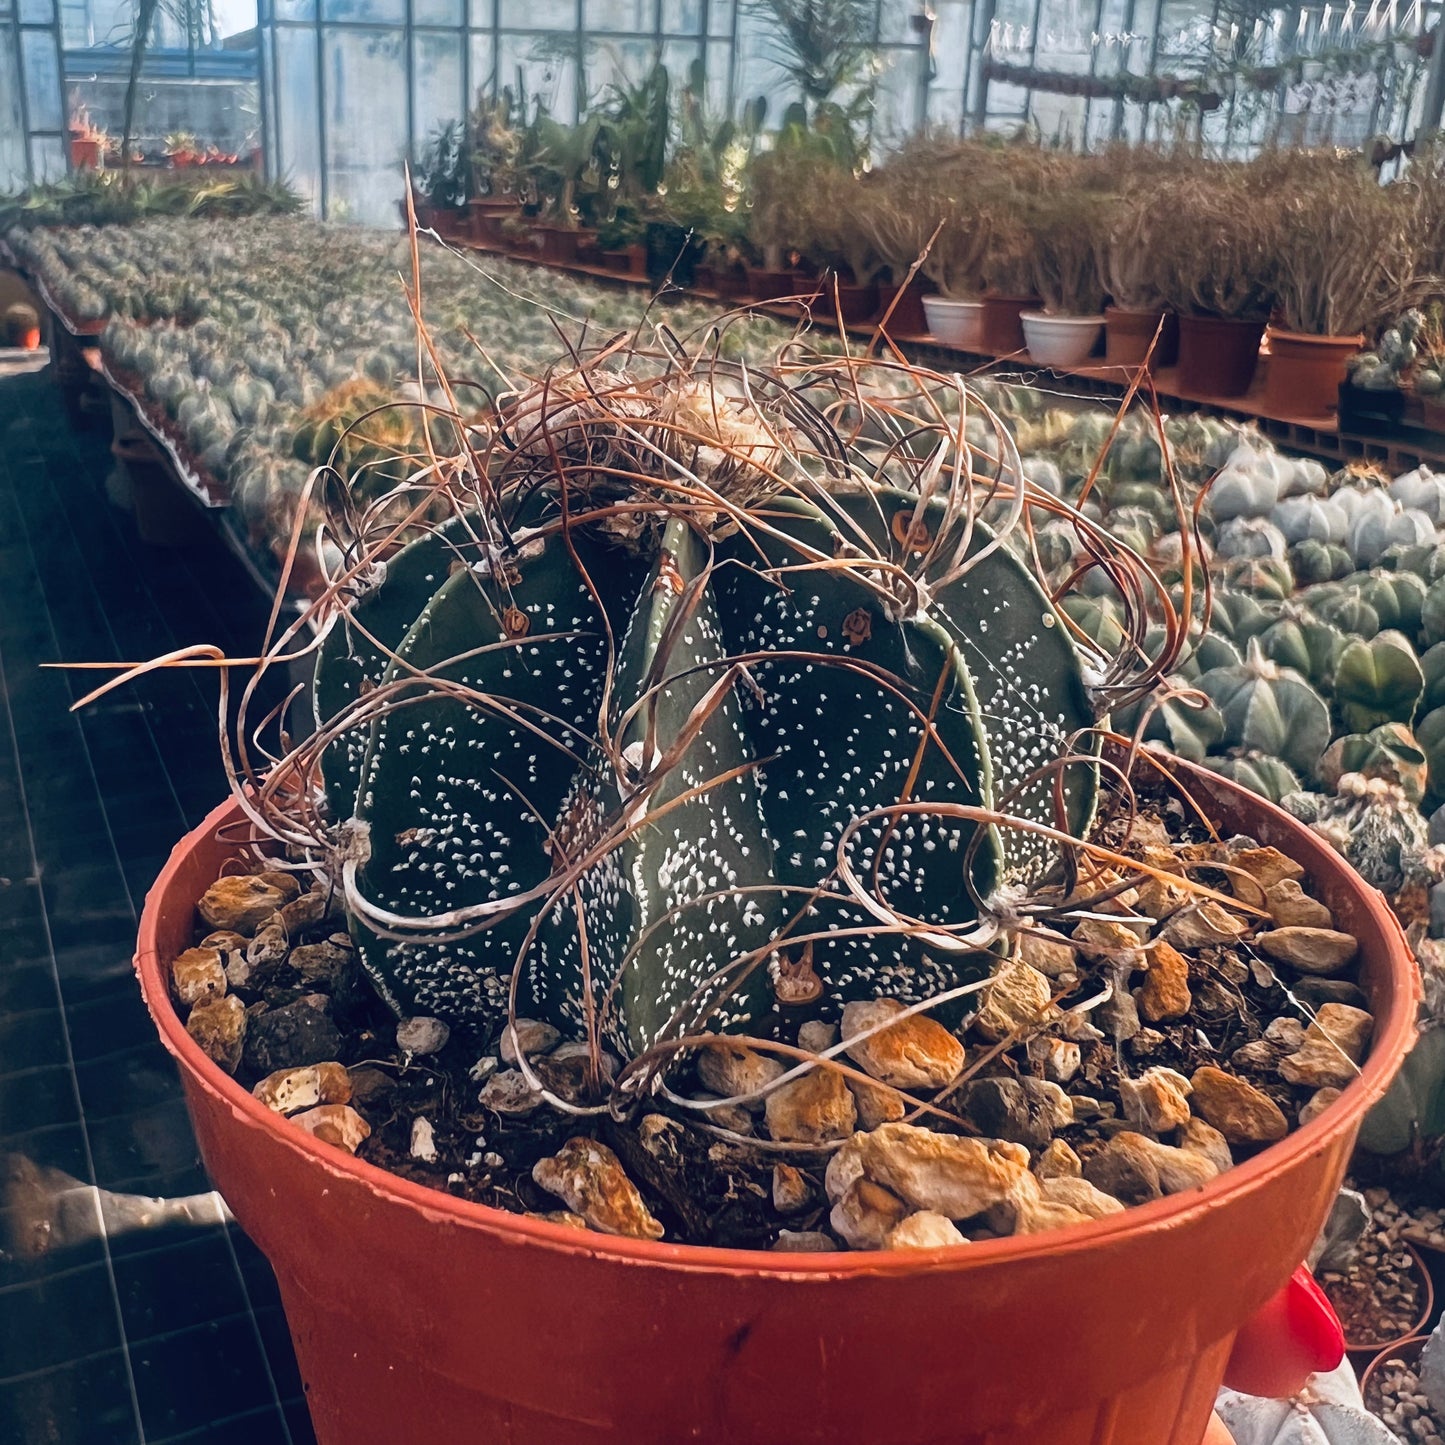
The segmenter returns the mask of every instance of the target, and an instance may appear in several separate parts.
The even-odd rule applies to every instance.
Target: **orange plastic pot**
[[[982,298],[981,344],[984,350],[1001,355],[1024,351],[1025,343],[1021,319],[1022,311],[1034,309],[1038,304],[1037,296],[1010,296],[985,294]]]
[[[1104,308],[1106,361],[1110,365],[1136,367],[1150,359],[1151,369],[1156,371],[1175,364],[1178,353],[1178,318],[1171,312],[1137,310],[1110,306]]]
[[[1271,414],[1288,418],[1312,419],[1325,417],[1338,410],[1340,385],[1346,378],[1348,360],[1363,346],[1363,336],[1318,336],[1287,331],[1271,326],[1268,331],[1270,352],[1265,375],[1265,407]]]
[[[200,1053],[169,1003],[164,964],[192,941],[195,902],[232,849],[217,832],[241,819],[234,805],[220,808],[176,849],[146,901],[135,965],[157,1028],[179,1066],[202,1154],[219,1190],[275,1269],[321,1445],[713,1445],[1201,1445],[1237,1330],[1284,1285],[1314,1239],[1341,1181],[1361,1117],[1382,1095],[1414,1036],[1418,975],[1395,918],[1331,848],[1281,811],[1215,775],[1178,765],[1217,824],[1281,846],[1303,864],[1339,921],[1360,940],[1361,982],[1378,1020],[1371,1058],[1337,1103],[1285,1140],[1201,1188],[1066,1231],[931,1250],[817,1255],[733,1251],[610,1238],[467,1203],[388,1174],[315,1140],[268,1110]]]
[[[1263,321],[1228,317],[1181,315],[1179,319],[1178,381],[1181,388],[1192,395],[1210,397],[1236,397],[1248,392],[1254,378],[1264,326]]]

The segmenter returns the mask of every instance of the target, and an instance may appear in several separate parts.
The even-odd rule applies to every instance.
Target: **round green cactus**
[[[1205,761],[1206,767],[1276,804],[1301,789],[1300,779],[1288,765],[1276,758],[1261,753],[1245,751],[1228,757],[1210,758]]]
[[[1325,752],[1319,766],[1320,779],[1326,788],[1334,789],[1345,774],[1357,773],[1367,778],[1379,778],[1400,786],[1411,803],[1418,805],[1424,798],[1428,782],[1428,760],[1413,734],[1400,723],[1381,725],[1366,734],[1353,734],[1337,739]]]
[[[958,813],[982,807],[1076,832],[1088,825],[1096,784],[1087,737],[1095,719],[1072,635],[1026,567],[953,494],[928,499],[879,481],[870,457],[819,451],[815,465],[839,479],[825,488],[803,467],[787,491],[720,447],[707,465],[732,472],[724,503],[697,505],[698,446],[674,455],[669,431],[628,451],[632,481],[619,486],[576,440],[565,471],[513,429],[490,509],[462,515],[358,577],[358,595],[324,639],[315,690],[328,809],[346,840],[345,892],[362,960],[395,1008],[478,1024],[504,1015],[515,968],[520,1010],[599,1033],[628,1056],[701,1025],[739,1027],[766,1014],[802,968],[817,982],[828,1010],[855,996],[928,997],[984,970],[987,956],[955,939],[995,888],[1038,879],[1055,852],[1045,836]],[[604,410],[594,430],[617,446],[617,418]],[[1055,776],[1060,765],[1065,814],[1055,813]]]
[[[1388,722],[1410,724],[1424,690],[1424,676],[1410,641],[1401,632],[1384,631],[1367,641],[1358,638],[1350,641],[1337,658],[1334,676],[1334,698],[1336,710],[1346,728],[1358,734]]]
[[[1276,664],[1299,672],[1318,688],[1332,685],[1337,660],[1348,644],[1348,639],[1337,629],[1297,607],[1288,611],[1259,635],[1260,647],[1266,657]]]
[[[1197,685],[1210,697],[1223,716],[1225,745],[1279,758],[1301,775],[1311,775],[1330,738],[1329,712],[1324,702],[1302,674],[1279,666],[1264,656],[1257,639],[1251,639],[1245,661],[1237,666],[1214,669],[1202,675]]]
[[[1302,586],[1342,579],[1353,572],[1353,562],[1346,550],[1338,544],[1310,538],[1296,544],[1290,548],[1287,559],[1298,585]]]

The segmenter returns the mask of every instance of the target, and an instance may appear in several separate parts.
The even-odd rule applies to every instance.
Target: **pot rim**
[[[1103,314],[1078,315],[1069,313],[1054,313],[1042,309],[1020,312],[1020,320],[1025,323],[1032,322],[1042,322],[1047,325],[1070,326],[1099,326],[1104,324],[1105,318]]]
[[[944,296],[940,293],[927,293],[920,297],[926,307],[930,305],[954,308],[982,309],[983,300],[976,298],[961,298]]]
[[[1271,324],[1267,328],[1267,334],[1271,341],[1279,340],[1304,348],[1315,346],[1331,349],[1358,349],[1364,346],[1364,333],[1342,334],[1321,334],[1294,331]]]
[[[1384,1094],[1414,1040],[1421,981],[1403,932],[1380,893],[1359,881],[1358,905],[1391,946],[1396,987],[1407,980],[1407,998],[1399,999],[1388,1028],[1377,1034],[1364,1067],[1336,1101],[1309,1123],[1198,1189],[1167,1196],[1090,1223],[1038,1234],[926,1249],[805,1254],[737,1249],[625,1238],[568,1227],[463,1200],[391,1173],[313,1137],[267,1107],[205,1055],[186,1030],[172,1004],[156,941],[159,914],[195,841],[245,821],[238,802],[230,798],[178,842],[146,897],[133,964],[149,1011],[164,1044],[188,1079],[224,1104],[238,1123],[272,1132],[280,1144],[333,1178],[358,1181],[379,1197],[410,1207],[437,1224],[477,1229],[558,1252],[691,1273],[743,1274],[813,1280],[881,1275],[904,1277],[943,1269],[964,1271],[1014,1258],[1067,1256],[1103,1246],[1138,1230],[1171,1230],[1253,1188],[1256,1182],[1319,1150],[1345,1123],[1359,1120]],[[1180,759],[1159,755],[1153,760],[1195,789],[1213,793],[1217,802],[1256,808],[1286,826],[1294,856],[1315,877],[1321,865],[1348,868],[1330,846],[1277,807],[1226,779]]]

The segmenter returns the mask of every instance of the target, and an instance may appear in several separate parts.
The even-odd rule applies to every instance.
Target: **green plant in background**
[[[749,12],[764,21],[773,34],[775,63],[797,86],[806,102],[816,107],[830,101],[838,91],[862,81],[865,94],[871,90],[871,69],[877,42],[875,8],[870,0],[744,0]]]
[[[434,206],[446,210],[460,209],[467,200],[471,163],[471,149],[465,124],[455,119],[437,128],[427,142],[416,172],[416,186],[421,195]]]

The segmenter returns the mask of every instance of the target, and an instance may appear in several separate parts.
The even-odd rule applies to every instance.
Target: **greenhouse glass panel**
[[[280,27],[275,32],[274,90],[279,135],[272,140],[272,148],[276,153],[276,170],[319,207],[323,196],[320,144],[320,99],[317,88],[317,35],[312,28]]]
[[[651,69],[656,46],[653,40],[592,37],[587,43],[586,60],[586,82],[589,99],[594,105],[601,100],[611,85],[635,85],[641,82]]]
[[[517,86],[519,74],[529,105],[539,98],[553,116],[569,123],[576,118],[576,58],[556,51],[556,36],[521,35],[504,33],[499,38],[499,84]]]
[[[462,118],[468,109],[463,90],[462,50],[454,33],[419,31],[413,33],[413,120],[412,153],[414,158],[421,154],[428,139],[442,126]]]
[[[51,25],[55,15],[53,0],[19,0],[19,20],[23,24]]]
[[[700,0],[662,0],[661,15],[661,28],[664,34],[677,35],[695,35],[701,33],[703,22],[703,6]]]
[[[734,21],[735,7],[734,0],[710,0],[708,7],[708,32],[709,36],[731,38]]]
[[[21,70],[28,110],[28,123],[31,131],[61,131],[65,124],[58,53],[54,35],[49,31],[25,30],[21,32]]]
[[[34,136],[31,141],[31,159],[35,180],[41,183],[61,181],[66,176],[68,167],[65,145],[59,136]]]
[[[577,0],[500,0],[500,25],[504,28],[527,29],[575,29],[577,22]]]
[[[406,16],[406,0],[321,0],[323,21],[392,23],[404,24]]]
[[[724,115],[735,109],[730,103],[730,73],[732,46],[725,42],[710,42],[706,48],[706,80],[705,103],[709,113],[719,116]]]
[[[24,132],[17,58],[13,44],[13,33],[7,22],[0,30],[0,190],[15,190],[24,186],[28,178],[28,167]]]
[[[654,33],[656,21],[656,0],[584,0],[584,29],[599,37],[605,32],[620,33]]]
[[[412,24],[418,26],[442,26],[460,28],[463,24],[464,0],[412,0]],[[458,38],[453,37],[454,44]]]
[[[394,224],[401,187],[401,162],[407,150],[407,83],[402,36],[395,31],[344,28],[324,32],[325,100],[324,108],[327,218],[355,220],[370,224]]]
[[[497,94],[499,87],[496,72],[496,53],[492,35],[473,32],[470,36],[470,77],[471,95],[467,97],[469,105],[474,105],[480,96]]]
[[[272,0],[277,18],[281,20],[291,20],[303,22],[315,21],[317,0]]]
[[[696,40],[668,40],[663,42],[661,55],[663,63],[667,69],[671,78],[672,86],[680,88],[687,83],[692,65],[700,57],[702,49],[701,43]]]

